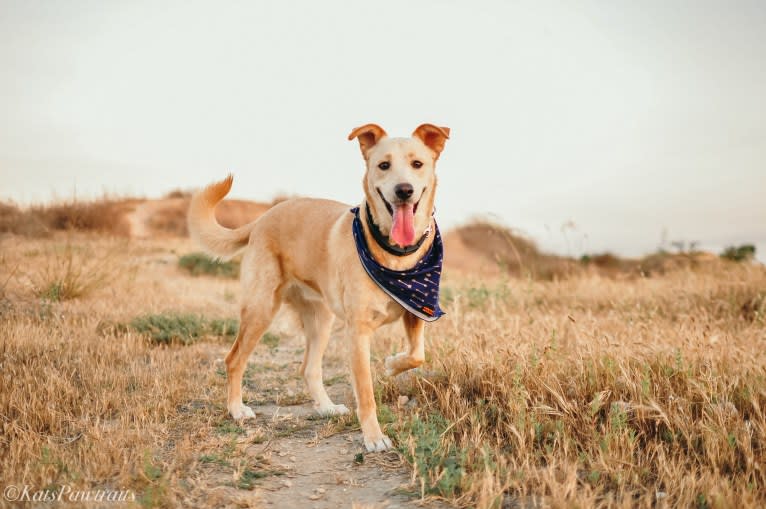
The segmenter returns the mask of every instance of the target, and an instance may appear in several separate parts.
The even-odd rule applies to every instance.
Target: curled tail
[[[230,191],[234,177],[230,175],[223,180],[209,185],[203,190],[197,193],[192,197],[187,217],[188,228],[191,238],[199,244],[210,254],[223,259],[231,258],[247,246],[254,223],[250,223],[236,229],[225,228],[218,223],[215,216],[215,207]]]

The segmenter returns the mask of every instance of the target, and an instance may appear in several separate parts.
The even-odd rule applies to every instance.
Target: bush
[[[233,319],[227,319],[207,320],[202,316],[191,314],[164,313],[162,314],[143,315],[133,319],[130,323],[130,327],[140,333],[147,334],[156,344],[169,344],[175,342],[188,345],[205,336],[232,337],[236,335],[238,331],[237,321]]]
[[[738,246],[729,246],[720,255],[722,258],[738,262],[747,261],[751,260],[755,257],[756,247],[750,243]]]
[[[201,252],[195,252],[179,257],[179,266],[195,276],[202,275],[209,275],[218,277],[233,278],[237,278],[239,274],[239,263],[234,261],[223,262],[215,259]]]

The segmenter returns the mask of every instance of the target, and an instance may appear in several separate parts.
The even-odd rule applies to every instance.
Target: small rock
[[[288,453],[284,451],[280,451],[279,453],[278,451],[278,456],[281,457],[283,457],[287,455]]]
[[[398,398],[397,403],[399,407],[402,407],[406,405],[409,401],[409,397],[405,395],[400,395]]]
[[[296,462],[296,457],[294,456],[290,456],[289,459],[289,461],[294,462]]]
[[[656,499],[662,499],[667,497],[667,493],[662,491],[657,491],[656,494]]]
[[[326,493],[326,489],[321,487],[317,488],[315,489],[317,490],[315,490],[317,494],[322,494]]]
[[[321,497],[321,495],[317,494],[313,494],[308,497],[311,500],[319,500]]]
[[[723,402],[719,402],[713,406],[718,409],[722,414],[729,416],[738,416],[738,411],[735,405],[727,400]]]
[[[633,405],[629,402],[618,400],[611,403],[611,408],[623,413],[627,415],[631,415],[633,411]]]
[[[281,483],[286,487],[290,487],[292,486],[292,482],[290,480],[286,479]]]

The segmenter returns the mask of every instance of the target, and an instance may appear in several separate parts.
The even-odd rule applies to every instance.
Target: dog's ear
[[[378,143],[382,138],[388,136],[385,130],[376,124],[367,124],[356,128],[348,135],[348,140],[358,139],[362,153],[366,159],[368,150]]]
[[[422,124],[412,133],[412,137],[418,138],[428,147],[435,152],[435,159],[437,159],[444,148],[445,142],[449,137],[450,129],[447,127],[439,127],[432,124]]]

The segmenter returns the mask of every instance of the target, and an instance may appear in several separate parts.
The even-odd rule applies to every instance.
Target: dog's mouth
[[[388,201],[387,201],[382,192],[378,187],[376,190],[384,204],[389,213],[393,216],[394,214],[394,210],[392,204]],[[418,206],[420,202],[420,199],[413,205],[406,202],[401,202],[396,204],[397,207],[402,206],[408,205],[412,205],[413,209],[413,214],[417,212]],[[421,193],[421,199],[425,192],[426,188],[423,188],[423,190]]]
[[[405,201],[392,204],[386,199],[380,189],[375,188],[392,217],[392,224],[390,238],[401,247],[405,247],[414,243],[415,238],[414,223],[414,215],[417,210],[420,200],[414,203]],[[425,187],[421,193],[421,199],[425,192]]]

